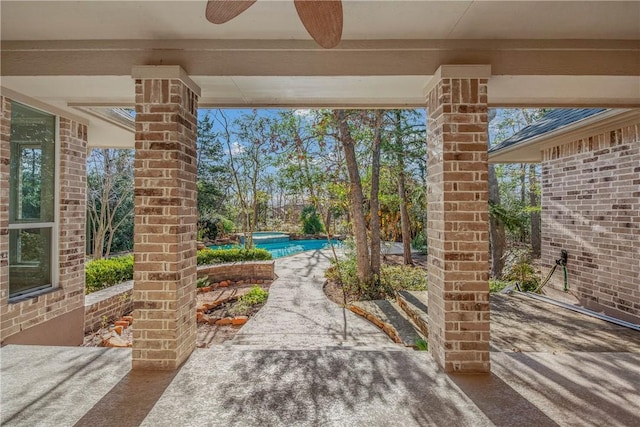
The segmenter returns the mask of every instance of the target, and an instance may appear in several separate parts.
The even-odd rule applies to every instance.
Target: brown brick
[[[487,225],[488,217],[486,81],[477,79],[442,79],[427,96],[429,136],[428,145],[428,223],[430,248],[429,257],[429,331],[430,351],[443,368],[449,371],[488,372],[488,337],[469,332],[461,332],[460,325],[467,325],[466,331],[472,331],[471,325],[483,325],[484,314],[488,314],[488,238]]]

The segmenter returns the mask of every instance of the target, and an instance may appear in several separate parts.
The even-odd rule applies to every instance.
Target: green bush
[[[248,249],[237,247],[239,248],[221,249],[214,249],[208,248],[198,251],[197,256],[197,265],[203,265],[214,264],[231,262],[250,261],[271,260],[272,256],[267,250],[258,248]]]
[[[413,248],[419,251],[423,254],[427,254],[428,249],[427,244],[427,240],[425,234],[425,232],[419,232],[413,239],[412,244],[411,244]]]
[[[316,234],[324,232],[324,228],[319,214],[314,206],[306,206],[301,213],[300,219],[302,223],[303,233],[306,234]]]
[[[519,284],[522,291],[535,291],[540,283],[535,271],[535,269],[525,257],[517,263],[510,267],[507,272],[503,276],[504,280],[516,282]]]
[[[206,287],[210,285],[210,282],[208,278],[204,277],[202,278],[197,278],[196,282],[196,286],[197,288],[201,288]]]
[[[490,279],[489,282],[489,288],[491,293],[496,293],[501,291],[510,284],[509,282],[501,280],[494,279]]]
[[[85,266],[86,288],[85,292],[88,294],[114,285],[126,281],[133,279],[133,268],[134,260],[133,255],[125,255],[127,256],[116,257],[105,259],[94,260],[87,262]]]
[[[392,288],[397,291],[401,290],[422,291],[427,290],[427,271],[421,268],[403,265],[401,266],[383,266],[381,273],[383,284]]]
[[[418,291],[427,290],[427,271],[423,269],[409,266],[389,266],[383,265],[381,269],[381,276],[379,281],[371,284],[360,284],[357,277],[357,266],[355,256],[348,254],[345,258],[341,260],[339,266],[334,263],[326,272],[325,274],[328,279],[341,283],[346,292],[358,299],[364,299],[379,298],[381,290],[393,297],[393,291],[406,290],[413,290]]]
[[[245,315],[249,314],[252,308],[256,305],[265,303],[268,297],[268,292],[264,290],[258,286],[253,286],[250,291],[246,294],[240,297],[235,305],[230,309],[230,313],[234,315]]]

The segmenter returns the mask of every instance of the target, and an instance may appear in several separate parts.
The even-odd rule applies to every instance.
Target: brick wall
[[[429,249],[428,263],[429,281],[429,348],[434,357],[446,371],[475,372],[488,372],[490,368],[489,355],[488,227],[487,100],[487,79],[442,78],[427,95],[428,123],[428,180],[427,195],[429,208],[427,212]]]
[[[133,310],[132,292],[133,288],[133,281],[128,281],[90,294],[85,296],[85,312],[84,329],[85,333],[99,329],[105,321],[110,322]],[[203,266],[197,267],[198,277],[208,277],[211,283],[219,282],[225,280],[252,282],[258,280],[271,280],[275,278],[274,269],[275,261],[253,261],[251,262],[243,262]]]
[[[219,282],[225,280],[239,281],[240,280],[274,280],[275,276],[274,269],[275,261],[253,261],[251,262],[242,262],[204,266],[198,267],[198,277],[207,277],[211,283]]]
[[[633,125],[616,128],[543,150],[542,177],[542,259],[545,266],[550,269],[562,248],[568,251],[568,265],[569,287],[586,306],[629,321],[640,323],[640,122]],[[561,288],[562,281],[560,273],[553,281],[553,285]]]
[[[85,296],[84,313],[84,332],[86,333],[100,329],[105,324],[112,322],[120,317],[129,313],[133,310],[133,302],[132,298],[133,286],[133,281],[128,281],[90,294]]]
[[[85,234],[86,170],[87,126],[65,118],[59,118],[59,157],[58,184],[59,192],[58,231],[59,266],[59,287],[38,296],[14,303],[8,303],[8,192],[10,149],[10,109],[11,101],[3,97],[0,101],[2,105],[0,161],[0,241],[0,260],[2,267],[0,274],[0,300],[1,334],[3,342],[8,338],[18,333],[74,311],[83,309],[85,280],[84,272]],[[81,343],[82,337],[82,324],[70,325],[69,335]]]

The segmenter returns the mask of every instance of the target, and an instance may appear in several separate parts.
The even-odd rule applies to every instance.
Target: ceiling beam
[[[2,58],[0,71],[3,76],[62,75],[130,75],[133,65],[180,65],[190,75],[229,76],[305,76],[432,75],[441,64],[491,64],[493,75],[640,76],[640,41],[630,40],[419,40],[345,41],[337,48],[329,50],[317,48],[312,42],[301,41],[217,40],[109,40],[105,41],[3,41],[0,47]]]

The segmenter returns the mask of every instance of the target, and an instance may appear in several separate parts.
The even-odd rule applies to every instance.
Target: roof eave
[[[637,113],[637,110],[629,109],[611,109],[603,112],[572,123],[568,125],[543,134],[535,136],[499,150],[488,153],[489,163],[538,163],[542,161],[542,150],[547,147],[558,143],[562,143],[574,136],[577,138],[582,134],[601,126],[607,122],[612,122],[625,119],[630,114]]]

